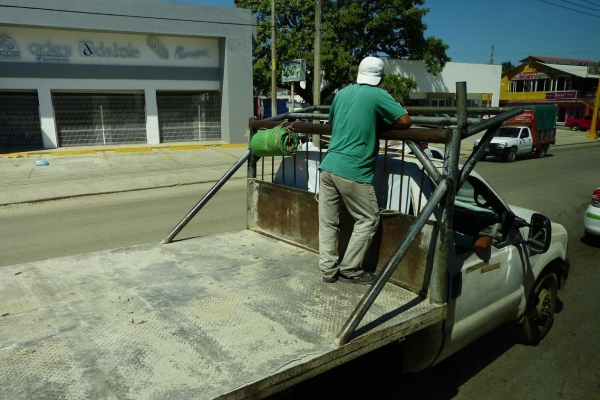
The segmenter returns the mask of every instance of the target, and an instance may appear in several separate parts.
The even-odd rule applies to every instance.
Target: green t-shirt
[[[329,114],[329,118],[332,124],[332,132],[331,139],[327,153],[322,162],[320,168],[345,178],[364,183],[371,183],[374,173],[379,146],[377,132],[382,131],[385,125],[390,125],[407,112],[399,103],[395,101],[387,91],[378,87],[360,84],[353,84],[339,91],[333,101]]]

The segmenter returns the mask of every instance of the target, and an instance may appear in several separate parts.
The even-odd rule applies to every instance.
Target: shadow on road
[[[401,373],[401,346],[397,344],[389,345],[297,385],[291,389],[270,397],[270,400],[286,399],[291,400],[311,398],[352,399],[360,398],[371,399],[410,399],[429,400],[450,399],[457,395],[460,387],[515,345],[525,345],[513,324],[506,324],[496,329],[432,368],[416,373]]]

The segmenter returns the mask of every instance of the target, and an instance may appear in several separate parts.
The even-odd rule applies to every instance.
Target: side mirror
[[[527,246],[532,254],[539,254],[544,253],[549,249],[552,233],[550,219],[538,213],[532,215],[529,228],[529,236],[527,242]]]

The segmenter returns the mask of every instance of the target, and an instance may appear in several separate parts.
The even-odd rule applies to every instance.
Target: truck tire
[[[577,124],[573,124],[573,126],[572,124],[570,128],[571,130],[572,131],[579,131],[580,129],[579,125]]]
[[[486,160],[487,156],[488,155],[483,155],[480,157],[480,161],[482,161],[482,162]]]
[[[537,158],[543,158],[547,152],[548,148],[548,145],[541,145],[540,147],[536,149],[536,153],[535,154]]]
[[[507,156],[506,157],[506,161],[509,162],[514,162],[516,158],[517,154],[517,149],[513,147],[514,148],[511,148]]]
[[[558,299],[558,282],[556,274],[552,272],[546,272],[539,277],[537,282],[529,297],[521,326],[523,335],[525,339],[529,344],[534,345],[544,338],[552,327],[554,319],[554,313]]]

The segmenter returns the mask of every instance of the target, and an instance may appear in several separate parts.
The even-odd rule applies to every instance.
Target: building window
[[[431,101],[431,105],[435,107],[445,107],[447,104],[447,100],[445,99],[432,99]]]

